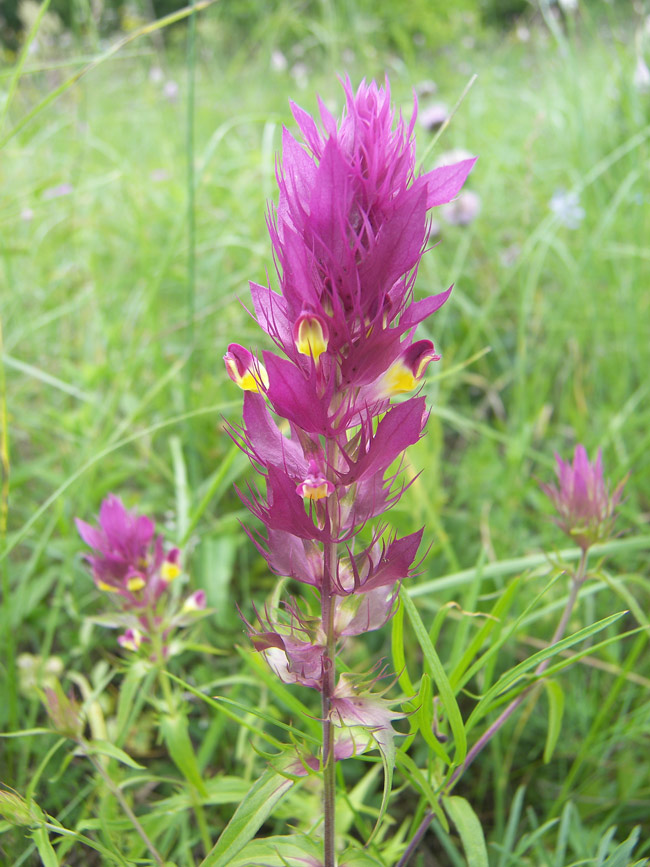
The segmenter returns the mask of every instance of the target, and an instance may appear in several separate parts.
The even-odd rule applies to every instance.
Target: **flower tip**
[[[122,635],[118,636],[117,640],[121,647],[127,650],[134,651],[138,650],[142,642],[142,635],[138,629],[130,628]]]
[[[206,594],[204,590],[197,590],[184,601],[182,608],[182,612],[186,614],[204,610],[206,606]]]
[[[261,392],[269,386],[268,376],[264,367],[248,350],[236,343],[231,343],[224,357],[224,361],[228,375],[233,382],[245,391]]]
[[[431,362],[440,360],[440,356],[435,353],[434,344],[428,340],[421,340],[409,346],[391,366],[383,377],[382,388],[383,397],[388,397],[409,392],[418,386],[422,380],[427,368]]]
[[[169,559],[167,559],[162,565],[160,574],[162,579],[166,584],[169,583],[178,577],[182,573],[179,564]]]

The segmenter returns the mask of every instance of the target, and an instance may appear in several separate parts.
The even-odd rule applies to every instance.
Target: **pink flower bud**
[[[127,629],[123,635],[118,636],[118,643],[125,649],[132,651],[137,651],[142,643],[142,634],[138,629],[132,628]]]
[[[408,347],[390,367],[381,380],[381,391],[383,398],[412,391],[421,381],[430,362],[440,360],[440,356],[435,353],[433,342],[427,340],[421,340]]]
[[[235,384],[245,391],[259,392],[268,388],[268,377],[265,369],[248,350],[238,344],[232,343],[228,346],[228,350],[224,357],[224,361],[228,375]]]
[[[206,595],[204,590],[198,590],[189,596],[184,602],[182,608],[182,613],[192,613],[198,611],[204,610],[206,606]]]
[[[597,542],[608,538],[611,533],[615,519],[615,508],[621,497],[625,478],[610,495],[609,484],[603,479],[602,458],[600,450],[595,461],[590,463],[584,446],[578,445],[575,450],[573,464],[564,461],[556,454],[556,473],[560,487],[552,484],[541,484],[541,488],[553,502],[559,514],[556,524],[584,550]]]

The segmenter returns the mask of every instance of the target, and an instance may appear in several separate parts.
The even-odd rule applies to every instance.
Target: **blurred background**
[[[456,285],[449,301],[418,333],[433,340],[443,359],[424,387],[432,411],[427,434],[410,452],[410,466],[421,474],[391,516],[398,533],[425,524],[426,556],[416,584],[521,555],[564,548],[537,480],[550,481],[555,449],[567,459],[581,441],[592,455],[601,447],[607,476],[614,482],[631,473],[617,529],[647,536],[650,511],[650,7],[625,0],[356,0],[246,0],[198,3],[192,17],[175,0],[51,0],[3,0],[0,10],[0,311],[2,318],[2,403],[6,410],[3,502],[10,505],[3,551],[7,702],[0,710],[0,729],[37,723],[39,709],[27,675],[53,659],[101,679],[102,665],[115,654],[114,635],[91,627],[83,618],[97,609],[97,594],[80,557],[73,517],[93,518],[104,495],[115,491],[129,507],[154,515],[170,540],[183,541],[193,586],[204,588],[217,613],[205,627],[206,638],[225,649],[246,643],[234,604],[261,603],[275,584],[239,526],[248,519],[231,487],[252,475],[222,428],[241,416],[241,394],[225,375],[222,357],[229,342],[265,348],[263,335],[248,315],[248,280],[277,284],[266,226],[283,124],[295,131],[289,99],[314,113],[318,94],[334,113],[343,107],[338,77],[389,79],[394,101],[409,117],[418,98],[417,142],[422,171],[466,152],[480,157],[460,200],[433,213],[433,247],[424,258],[415,291],[419,297]],[[568,676],[566,734],[551,765],[540,762],[547,719],[542,710],[511,740],[498,741],[472,771],[471,797],[496,844],[495,865],[517,864],[514,842],[560,808],[555,800],[604,696],[625,667],[630,648],[622,641],[603,651],[603,667],[576,666]],[[617,824],[621,841],[650,814],[648,750],[650,665],[647,653],[622,677],[620,702],[600,724],[594,748],[575,772],[567,861],[595,852],[606,829]],[[473,612],[504,585],[492,579],[423,593],[417,602],[429,618],[451,599]],[[614,561],[641,612],[649,611],[646,556],[627,552]],[[628,606],[602,587],[586,596],[574,628]],[[553,604],[508,649],[512,665],[553,630]],[[247,755],[243,740],[232,757],[217,750],[219,734],[201,708],[196,728],[213,739],[201,759],[222,767]],[[185,664],[187,677],[200,684],[215,676],[210,659],[199,653]],[[514,793],[523,784],[534,815],[519,812],[507,838]],[[458,651],[456,633],[445,626],[440,637],[442,658]],[[541,588],[533,573],[523,583],[521,610]],[[389,654],[387,633],[368,637],[375,654]],[[17,768],[25,776],[39,747],[31,743]],[[548,829],[549,851],[556,852],[556,826]],[[227,671],[240,665],[238,656],[218,664]],[[514,777],[492,771],[515,765]],[[550,592],[559,605],[565,589]]]

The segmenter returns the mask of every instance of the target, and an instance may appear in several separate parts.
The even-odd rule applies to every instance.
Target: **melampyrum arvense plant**
[[[325,867],[335,866],[335,761],[376,746],[392,764],[395,713],[376,685],[376,669],[359,676],[337,672],[337,657],[347,638],[380,628],[392,615],[400,585],[410,574],[422,537],[422,528],[400,539],[388,533],[384,515],[408,486],[399,478],[405,450],[422,436],[427,417],[425,399],[416,393],[429,364],[439,359],[430,340],[415,340],[416,327],[445,303],[451,290],[415,302],[412,290],[429,235],[428,211],[455,198],[475,162],[473,158],[420,175],[415,174],[414,112],[409,124],[394,116],[388,88],[362,82],[355,94],[349,80],[344,81],[345,108],[339,121],[320,103],[321,128],[302,108],[291,106],[303,139],[301,144],[284,129],[282,161],[278,171],[279,201],[268,222],[281,292],[251,282],[252,301],[257,321],[283,355],[264,350],[262,357],[234,343],[224,357],[229,376],[245,391],[242,426],[230,430],[261,475],[265,491],[252,486],[240,496],[265,528],[265,534],[250,534],[272,571],[315,588],[321,607],[316,614],[291,598],[278,610],[265,610],[249,633],[256,648],[283,681],[316,689],[321,694],[323,798],[323,857]],[[282,430],[273,416],[284,421]]]

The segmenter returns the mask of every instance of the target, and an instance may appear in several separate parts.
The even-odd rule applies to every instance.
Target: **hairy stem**
[[[458,780],[493,737],[528,696],[536,684],[532,684],[513,700],[489,727],[469,751],[463,763],[456,768],[449,780],[443,794],[448,794]],[[556,644],[563,638],[581,587],[586,577],[587,555],[587,550],[583,549],[578,568],[571,581],[571,590],[561,617],[548,646]],[[396,867],[405,867],[412,856],[434,817],[434,812],[428,812],[425,816]],[[535,673],[538,677],[547,669],[551,661],[550,657],[541,662],[535,669]]]
[[[334,610],[332,588],[332,571],[336,566],[336,543],[326,543],[324,547],[324,564],[321,602],[322,624],[326,634],[326,651],[324,659],[323,686],[322,690],[323,776],[324,853],[324,867],[335,867],[336,862],[335,851],[335,785],[334,729],[330,718],[331,700],[335,683],[335,641],[333,625]]]

